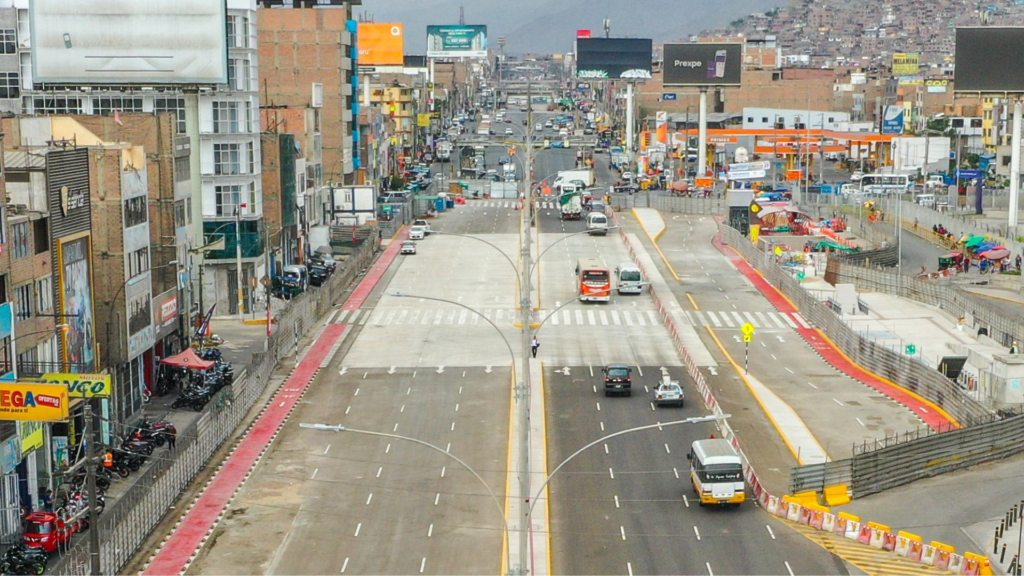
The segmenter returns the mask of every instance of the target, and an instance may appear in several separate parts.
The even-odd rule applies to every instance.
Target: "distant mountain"
[[[611,19],[611,36],[617,37],[651,38],[657,43],[681,40],[701,30],[724,27],[728,23],[751,13],[767,11],[780,4],[785,4],[785,0],[730,0],[726,2],[709,2],[705,0],[390,0],[364,0],[363,5],[354,7],[355,15],[364,14],[376,22],[403,22],[406,30],[406,54],[421,54],[425,52],[425,27],[431,24],[458,24],[460,5],[465,7],[466,24],[484,24],[488,26],[489,43],[495,47],[498,36],[506,36],[506,54],[543,53],[563,53],[571,50],[577,29],[591,29],[595,36],[603,35],[602,22],[605,18]]]

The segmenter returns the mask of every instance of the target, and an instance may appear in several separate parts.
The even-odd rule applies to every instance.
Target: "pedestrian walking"
[[[47,489],[43,497],[44,511],[49,512],[54,512],[54,495],[52,490]]]
[[[532,358],[536,358],[537,354],[540,344],[538,339],[535,335],[532,340],[531,344]]]
[[[169,451],[175,451],[176,445],[176,435],[177,433],[176,428],[172,423],[165,428],[167,438]]]
[[[1017,255],[1015,259],[1015,267],[1018,272],[1021,271],[1022,261],[1022,257],[1021,255]]]

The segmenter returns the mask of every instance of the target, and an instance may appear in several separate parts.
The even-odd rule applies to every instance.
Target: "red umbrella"
[[[1006,258],[1010,255],[1010,251],[1006,249],[992,249],[980,254],[980,256],[990,260],[1000,260]]]

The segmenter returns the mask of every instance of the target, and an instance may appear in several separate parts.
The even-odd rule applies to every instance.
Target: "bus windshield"
[[[702,473],[706,481],[718,482],[725,481],[738,481],[742,480],[742,466],[738,464],[712,464],[703,466]]]
[[[602,286],[606,285],[609,280],[609,275],[607,270],[587,270],[582,273],[582,279],[584,283]]]

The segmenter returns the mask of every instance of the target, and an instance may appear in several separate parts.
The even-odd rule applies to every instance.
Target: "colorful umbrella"
[[[964,243],[968,247],[974,247],[984,242],[986,238],[983,236],[973,236]]]
[[[985,258],[991,260],[1001,260],[1009,256],[1011,252],[1005,249],[1000,250],[991,250],[981,253],[980,255]]]

